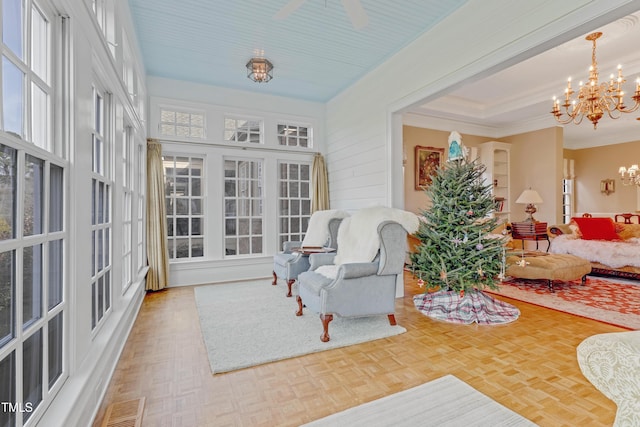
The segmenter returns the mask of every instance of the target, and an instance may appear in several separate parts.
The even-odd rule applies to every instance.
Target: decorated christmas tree
[[[480,290],[484,288],[497,289],[499,281],[504,277],[504,237],[492,233],[497,226],[497,221],[491,214],[496,207],[491,192],[490,184],[485,183],[483,176],[486,167],[477,160],[468,161],[458,133],[454,132],[450,138],[449,159],[445,164],[438,168],[432,178],[432,183],[425,191],[432,203],[430,207],[421,212],[425,220],[416,234],[421,242],[410,256],[414,274],[427,289],[436,289],[459,292],[461,296],[474,289]]]

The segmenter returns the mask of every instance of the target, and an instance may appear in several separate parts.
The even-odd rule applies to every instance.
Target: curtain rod
[[[228,148],[239,150],[253,150],[275,152],[279,152],[301,154],[308,154],[313,155],[322,153],[315,151],[310,151],[274,148],[270,147],[266,147],[259,145],[237,146],[239,145],[217,143],[201,142],[178,140],[154,138],[147,138],[147,141],[151,141],[161,143],[167,143],[184,144],[207,147]]]

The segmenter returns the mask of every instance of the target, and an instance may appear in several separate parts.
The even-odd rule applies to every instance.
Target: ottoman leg
[[[555,292],[553,286],[553,280],[549,279],[548,282],[548,287],[551,292]]]
[[[581,281],[581,285],[585,285],[586,284],[587,276],[586,274],[582,276]]]

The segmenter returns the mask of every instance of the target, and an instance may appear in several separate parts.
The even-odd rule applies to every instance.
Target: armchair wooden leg
[[[296,316],[302,316],[303,314],[303,305],[301,297],[298,295],[296,299],[298,304],[298,311],[296,311]]]
[[[273,280],[272,285],[277,285],[277,276],[275,271],[272,272],[273,276]]]
[[[292,291],[291,291],[293,283],[295,282],[295,279],[291,279],[287,281],[288,291],[286,295],[287,297],[291,297],[292,295]]]
[[[328,328],[329,324],[333,319],[333,315],[331,314],[321,314],[320,317],[321,320],[323,325],[323,332],[320,338],[322,342],[327,342],[331,339],[328,333]]]
[[[394,314],[389,314],[388,316],[389,322],[391,326],[395,326],[397,324],[396,321]]]

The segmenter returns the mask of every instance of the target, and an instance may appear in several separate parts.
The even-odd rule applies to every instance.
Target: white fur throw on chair
[[[351,216],[343,220],[338,231],[338,250],[334,261],[335,265],[360,262],[372,262],[378,252],[380,245],[377,228],[380,223],[389,220],[398,222],[410,234],[415,233],[419,226],[419,220],[417,216],[410,212],[398,209],[379,206],[361,209]]]
[[[302,247],[322,246],[326,244],[329,237],[329,223],[331,219],[338,218],[344,218],[349,216],[348,212],[340,210],[322,210],[314,212],[310,218],[306,233],[302,243]]]

